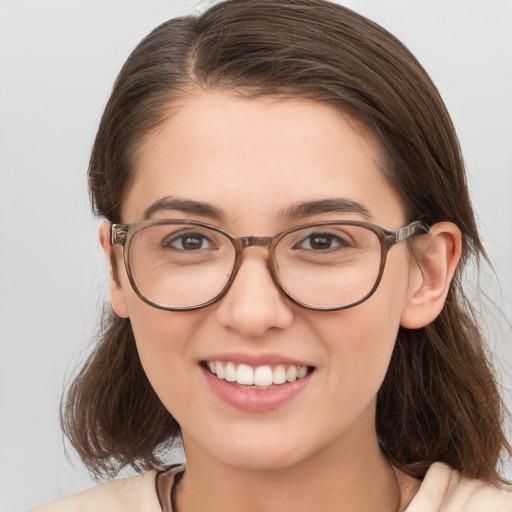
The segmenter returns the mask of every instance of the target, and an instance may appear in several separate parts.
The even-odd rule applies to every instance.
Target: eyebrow
[[[367,208],[363,205],[347,198],[331,198],[315,201],[302,202],[291,206],[279,213],[279,217],[288,221],[296,221],[309,216],[327,213],[355,213],[360,215],[366,220],[371,220],[372,216]]]
[[[291,206],[279,212],[278,217],[283,220],[288,221],[297,221],[309,216],[328,213],[355,213],[360,215],[367,220],[371,220],[372,217],[368,209],[363,205],[355,201],[345,198],[331,198],[322,200],[302,202]],[[226,215],[224,211],[206,202],[177,198],[171,196],[167,196],[156,201],[147,208],[144,213],[144,219],[150,219],[155,213],[169,211],[174,211],[206,217],[219,221],[225,219]]]
[[[175,198],[171,196],[167,196],[157,200],[146,209],[144,213],[144,218],[147,219],[151,218],[156,212],[174,211],[206,217],[216,220],[221,220],[225,218],[225,214],[223,210],[216,207],[206,202]]]

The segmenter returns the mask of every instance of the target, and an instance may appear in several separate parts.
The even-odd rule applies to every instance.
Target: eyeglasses
[[[218,301],[227,293],[240,268],[244,249],[255,246],[268,249],[268,267],[274,283],[295,303],[309,309],[328,311],[346,309],[367,300],[376,290],[382,277],[388,252],[393,246],[415,235],[429,233],[430,227],[421,221],[415,221],[392,232],[373,223],[353,221],[315,223],[293,227],[272,237],[249,236],[235,237],[215,226],[191,220],[147,220],[128,224],[115,224],[111,226],[111,245],[122,245],[124,262],[129,280],[136,294],[147,304],[164,310],[177,311],[201,309]]]

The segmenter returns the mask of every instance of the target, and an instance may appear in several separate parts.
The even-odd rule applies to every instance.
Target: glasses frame
[[[386,229],[376,224],[362,221],[328,221],[311,223],[294,227],[279,233],[274,236],[250,236],[236,237],[216,226],[189,219],[150,219],[127,224],[112,224],[110,231],[110,242],[112,246],[121,246],[123,250],[123,259],[130,284],[139,298],[150,306],[167,311],[189,311],[201,309],[216,303],[226,295],[235,279],[242,263],[243,251],[249,247],[262,247],[268,249],[267,267],[276,286],[294,303],[304,308],[319,311],[337,311],[353,307],[367,300],[377,289],[381,281],[389,250],[395,245],[402,242],[415,235],[429,233],[431,227],[422,221],[417,220],[401,227],[394,231]],[[297,299],[284,287],[279,278],[275,264],[275,250],[280,241],[289,234],[303,229],[331,225],[342,225],[363,227],[373,232],[379,238],[381,249],[380,266],[378,275],[374,285],[368,293],[362,298],[349,304],[341,306],[316,306],[305,303]],[[224,235],[232,244],[235,250],[235,258],[232,271],[229,279],[222,290],[215,297],[208,301],[197,305],[189,306],[167,306],[154,301],[145,296],[136,285],[131,269],[130,258],[131,243],[135,235],[140,231],[146,228],[159,225],[174,225],[177,224],[206,228]]]

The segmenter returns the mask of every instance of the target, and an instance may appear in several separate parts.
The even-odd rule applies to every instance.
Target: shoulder
[[[156,471],[151,471],[144,474],[110,481],[106,483],[79,493],[72,495],[33,509],[31,512],[136,512],[142,511],[147,512],[162,512],[156,492]]]
[[[434,463],[427,473],[416,495],[407,508],[405,512],[439,512],[443,511],[458,512],[512,512],[512,491],[491,485],[482,481],[463,477],[459,473],[443,463]]]

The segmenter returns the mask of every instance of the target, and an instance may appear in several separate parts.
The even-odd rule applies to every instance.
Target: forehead
[[[227,217],[275,217],[284,209],[301,202],[342,197],[360,203],[378,217],[382,210],[400,215],[401,211],[396,195],[379,167],[380,155],[376,144],[361,124],[331,106],[310,101],[273,98],[244,99],[221,93],[204,92],[190,97],[173,108],[169,117],[144,143],[138,153],[133,183],[123,206],[123,221],[128,222],[139,220],[150,205],[164,197],[176,197],[212,204],[226,212]]]

